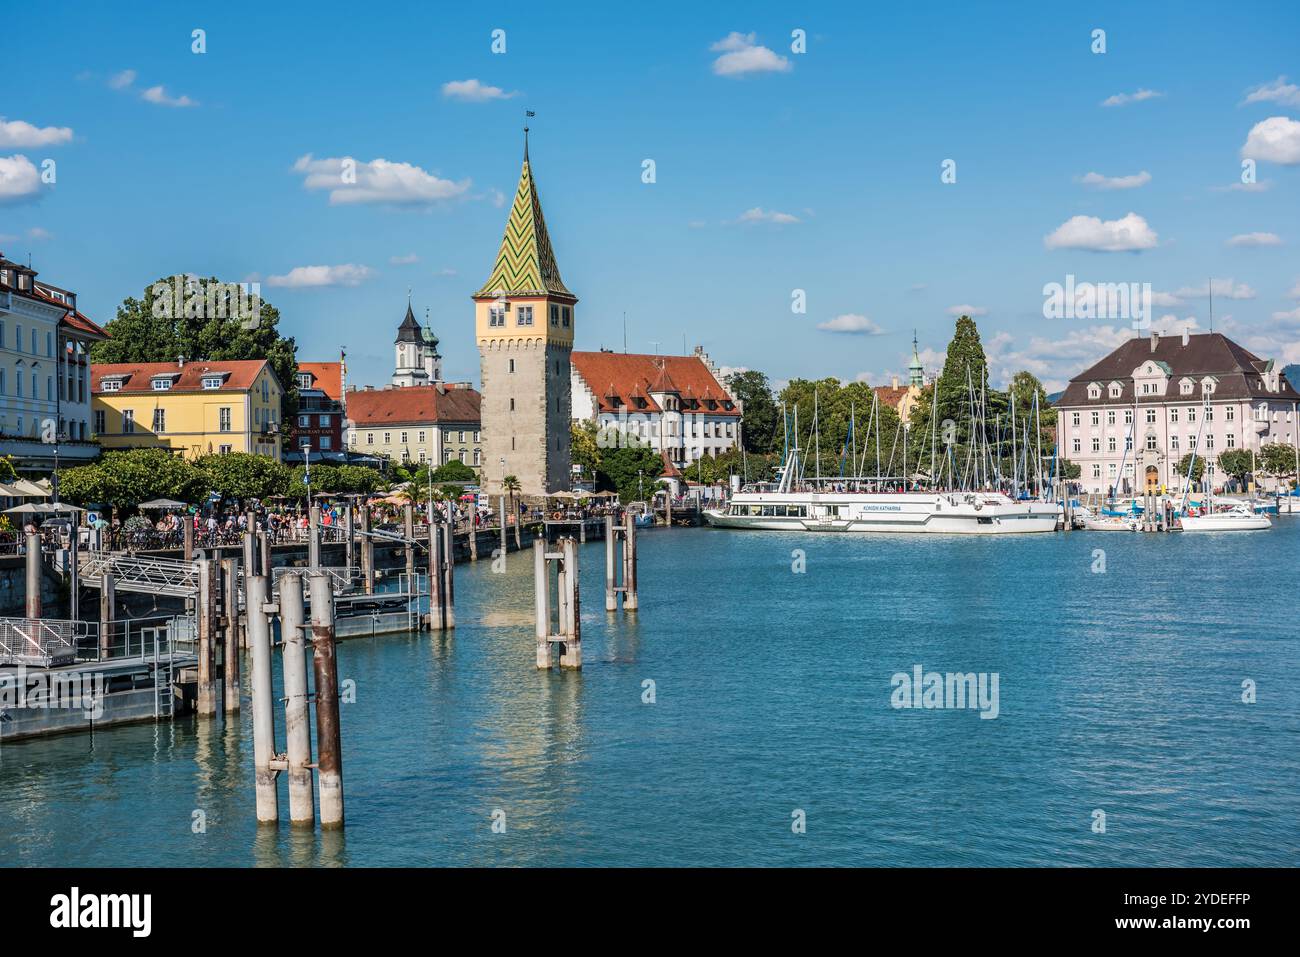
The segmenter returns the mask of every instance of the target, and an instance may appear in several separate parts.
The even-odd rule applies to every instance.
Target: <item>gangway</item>
[[[34,619],[3,617],[0,621],[0,665],[23,665],[49,668],[74,662],[77,656],[78,640],[88,632],[88,622],[50,619]]]
[[[194,596],[198,589],[198,573],[195,563],[157,558],[151,558],[101,551],[93,551],[80,554],[79,574],[82,585],[101,589],[104,574],[111,575],[115,591],[188,598]]]

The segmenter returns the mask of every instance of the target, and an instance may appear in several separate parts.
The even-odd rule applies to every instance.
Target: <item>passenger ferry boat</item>
[[[873,532],[963,534],[1006,534],[1055,531],[1064,518],[1061,504],[1035,500],[1018,501],[999,491],[915,491],[856,490],[863,485],[879,490],[891,480],[855,479],[800,480],[796,488],[797,454],[792,454],[777,484],[751,486],[735,494],[725,508],[707,509],[702,514],[709,525],[722,528],[830,532]]]

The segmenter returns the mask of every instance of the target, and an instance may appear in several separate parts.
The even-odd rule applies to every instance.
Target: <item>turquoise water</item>
[[[1294,865],[1300,862],[1300,635],[1293,573],[1300,559],[1300,518],[1282,517],[1272,532],[1193,536],[1090,533],[994,538],[886,537],[681,530],[640,535],[641,612],[635,619],[603,612],[603,545],[582,550],[584,670],[539,674],[533,666],[531,555],[511,556],[503,575],[486,563],[458,567],[458,627],[452,636],[422,634],[351,641],[339,646],[339,676],[356,682],[357,701],[342,707],[347,826],[343,836],[257,827],[253,817],[251,714],[246,707],[238,729],[192,719],[4,746],[0,753],[0,863],[8,865],[1145,865]],[[975,710],[902,710],[891,707],[892,675],[924,670],[998,673],[999,716],[983,721]],[[1244,679],[1256,682],[1257,702],[1241,702]],[[791,832],[795,809],[806,814],[806,834]],[[1106,814],[1106,834],[1092,833],[1095,809]],[[655,704],[642,703],[644,680],[655,681]],[[505,812],[505,833],[492,832],[495,810]],[[804,551],[806,571],[793,573],[794,550]],[[1097,548],[1105,550],[1105,573],[1093,573]],[[195,810],[205,813],[206,831],[192,830]]]

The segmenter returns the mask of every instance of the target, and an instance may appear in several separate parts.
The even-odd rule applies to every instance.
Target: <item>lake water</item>
[[[584,670],[540,674],[533,665],[531,554],[511,555],[503,575],[486,563],[458,566],[455,634],[395,635],[340,644],[339,677],[355,681],[357,701],[342,706],[347,828],[341,835],[255,825],[248,702],[237,727],[194,719],[7,745],[0,749],[0,863],[7,865],[1194,865],[1295,865],[1300,862],[1300,629],[1294,574],[1300,563],[1300,518],[1281,517],[1271,532],[1211,535],[1083,533],[996,538],[895,537],[676,530],[639,535],[641,612],[633,618],[603,612],[603,544],[582,549]],[[893,675],[923,671],[997,673],[998,717],[984,720],[976,709],[895,709]],[[1254,681],[1257,701],[1242,703],[1245,680]],[[504,812],[505,833],[493,833],[493,812]],[[645,680],[654,681],[654,704],[643,703]],[[203,811],[207,830],[194,833],[195,811]],[[802,810],[807,832],[791,829]]]

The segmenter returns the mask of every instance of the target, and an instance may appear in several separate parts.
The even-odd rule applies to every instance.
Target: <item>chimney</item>
[[[1182,331],[1182,346],[1185,347],[1189,345],[1190,334],[1189,329],[1185,327]]]
[[[899,377],[895,375],[892,378],[892,388],[896,390],[899,388]]]
[[[1159,339],[1159,333],[1156,331],[1152,331],[1150,338],[1150,351],[1154,354],[1157,350]]]
[[[185,364],[185,358],[183,355],[179,355],[177,361],[178,367],[183,368]]]

